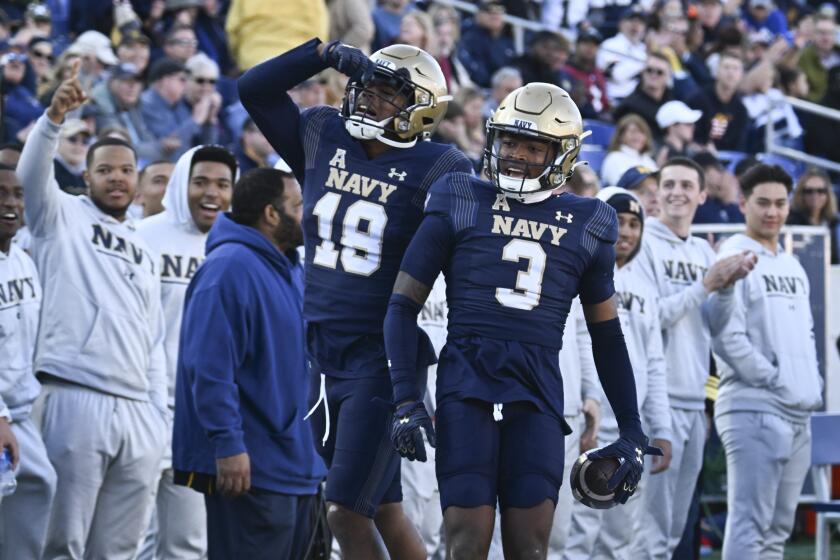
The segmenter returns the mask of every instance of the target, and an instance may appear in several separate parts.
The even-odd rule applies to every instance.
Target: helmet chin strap
[[[350,135],[355,138],[361,140],[377,140],[382,143],[395,148],[405,149],[413,147],[417,141],[417,137],[407,142],[402,142],[390,139],[385,136],[384,127],[388,125],[394,118],[390,117],[381,121],[372,121],[364,117],[359,117],[354,115],[345,120],[345,128]]]

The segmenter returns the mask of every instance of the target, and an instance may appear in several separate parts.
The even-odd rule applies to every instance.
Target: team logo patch
[[[391,61],[386,59],[380,58],[374,59],[374,61],[378,66],[381,66],[392,70],[396,70],[396,65]]]
[[[521,119],[514,119],[514,126],[531,130],[532,129],[536,129],[536,124],[532,121]]]
[[[568,224],[571,224],[573,219],[573,215],[572,213],[566,214],[564,215],[562,211],[558,211],[555,216],[556,220],[561,221],[565,220]]]
[[[640,206],[638,202],[636,201],[631,200],[629,204],[630,210],[633,213],[640,213]]]
[[[390,168],[390,171],[388,175],[389,178],[396,178],[401,182],[403,182],[407,174],[407,172],[403,171],[399,171],[395,168]]]

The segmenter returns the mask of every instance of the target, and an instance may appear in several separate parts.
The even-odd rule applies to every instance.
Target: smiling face
[[[550,143],[539,139],[506,133],[500,133],[497,142],[497,152],[499,159],[499,171],[503,175],[519,179],[534,179],[541,175],[552,159],[554,151]]]
[[[126,211],[134,197],[137,181],[136,159],[132,150],[122,145],[105,145],[97,148],[93,154],[88,170],[84,174],[84,178],[90,189],[90,197],[101,210],[117,219],[123,219]]]
[[[616,262],[619,266],[623,266],[636,249],[640,241],[642,232],[642,221],[634,214],[626,212],[622,212],[617,214],[619,226],[618,238],[615,247]]]
[[[209,231],[219,214],[229,209],[233,191],[233,180],[231,168],[224,163],[213,161],[200,161],[192,167],[188,188],[188,204],[193,220],[200,231],[205,233]]]
[[[789,213],[789,201],[788,192],[784,184],[776,182],[769,182],[756,185],[747,199],[741,201],[741,209],[745,216],[748,235],[755,239],[767,241],[773,245],[777,243],[780,230],[785,223]]]
[[[22,225],[24,207],[23,188],[14,171],[3,169],[0,173],[0,251],[8,252],[12,239]]]
[[[659,181],[658,199],[660,210],[660,217],[665,224],[681,225],[691,222],[698,206],[706,200],[706,192],[700,188],[700,177],[695,169],[680,165],[665,166],[660,172]]]
[[[143,172],[138,185],[137,194],[137,202],[143,206],[143,213],[144,217],[148,217],[163,212],[162,200],[170,177],[174,169],[174,164],[167,162],[159,162],[147,165]]]

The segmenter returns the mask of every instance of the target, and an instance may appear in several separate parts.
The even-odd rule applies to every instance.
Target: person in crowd
[[[749,124],[748,114],[738,90],[744,74],[744,63],[740,55],[725,50],[720,56],[715,74],[715,82],[700,91],[688,101],[688,106],[703,111],[703,116],[697,123],[695,129],[695,140],[702,145],[710,143],[718,150],[745,151]]]
[[[45,81],[39,85],[37,94],[40,103],[44,106],[49,106],[52,96],[62,82],[70,77],[73,61],[79,58],[79,55],[65,50],[57,59],[51,68]]]
[[[663,450],[663,457],[652,457],[650,475],[657,475],[669,467],[671,455],[671,425],[657,296],[645,279],[631,264],[641,247],[644,225],[644,215],[640,201],[629,191],[616,187],[609,187],[599,192],[598,196],[616,211],[619,223],[618,239],[615,244],[616,269],[614,279],[618,296],[618,310],[636,381],[636,391],[644,428],[653,437],[653,444]],[[572,560],[595,558],[616,558],[627,557],[633,539],[634,521],[640,516],[644,502],[641,496],[645,490],[642,485],[624,507],[603,511],[589,508],[577,502],[572,508],[570,535],[563,557]],[[597,445],[604,446],[618,437],[618,428],[612,408],[605,402],[598,438]]]
[[[838,253],[840,249],[840,219],[836,195],[833,190],[831,182],[827,174],[818,168],[810,168],[800,176],[794,190],[789,212],[786,223],[793,225],[802,225],[823,226],[828,228],[830,233],[831,259],[832,264],[840,263]]]
[[[119,60],[113,51],[111,40],[101,32],[91,29],[80,34],[65,52],[80,57],[82,62],[79,78],[85,91],[89,91],[107,77],[108,68],[118,64]]]
[[[4,165],[12,168],[16,168],[19,160],[23,145],[18,142],[10,142],[6,143],[0,144],[0,165]]]
[[[218,216],[229,209],[238,167],[233,154],[219,146],[199,146],[188,151],[177,161],[164,196],[164,211],[139,223],[138,233],[160,257],[161,301],[166,322],[165,349],[168,379],[168,404],[170,413],[174,414],[179,341],[186,292],[189,284],[204,259],[207,235]],[[171,452],[167,451],[160,466],[156,500],[156,512],[153,516],[148,538],[153,543],[154,557],[164,558],[201,557],[208,551],[204,502],[200,495],[174,483]]]
[[[664,133],[657,121],[657,111],[665,104],[673,99],[673,94],[669,86],[672,81],[672,72],[671,65],[667,57],[660,52],[653,52],[648,55],[637,88],[621,102],[615,109],[613,115],[615,120],[618,121],[627,114],[635,114],[641,116],[645,121],[653,134],[655,140],[660,141]]]
[[[606,78],[596,63],[599,47],[602,41],[602,36],[596,29],[587,27],[579,31],[576,39],[574,52],[562,71],[568,76],[570,87],[568,92],[575,103],[579,108],[584,119],[598,119],[610,114],[611,108],[607,94],[606,83]]]
[[[5,133],[7,138],[14,138],[19,132],[25,135],[29,125],[43,113],[44,109],[34,94],[24,83],[27,56],[13,51],[0,56],[0,70],[2,74],[4,101],[2,117],[4,122]]]
[[[163,48],[164,56],[183,64],[184,64],[197,53],[198,43],[194,29],[191,25],[177,24],[169,29],[164,39]]]
[[[67,119],[62,128],[59,137],[58,147],[54,163],[54,176],[61,190],[73,195],[87,194],[88,188],[84,179],[85,161],[89,143],[92,135],[86,123],[79,119]]]
[[[417,47],[424,50],[437,58],[438,52],[438,42],[434,24],[430,15],[425,12],[414,10],[404,14],[400,25],[400,32],[395,41],[397,43],[406,44]]]
[[[43,294],[39,275],[34,262],[13,239],[23,226],[24,208],[24,189],[13,168],[0,163],[0,284],[4,289],[0,291],[0,413],[0,452],[7,453],[16,472],[17,488],[10,496],[0,497],[0,526],[4,535],[0,547],[0,556],[7,558],[29,558],[38,559],[42,557],[56,485],[56,473],[47,455],[42,437],[31,416],[33,405],[40,392],[40,385],[35,376],[33,362]]]
[[[511,63],[521,72],[523,83],[541,82],[555,84],[567,90],[571,88],[569,79],[562,70],[568,60],[570,51],[569,42],[560,34],[548,31],[541,31],[534,34],[530,41],[527,51],[521,56],[516,59]]]
[[[640,5],[632,5],[625,9],[620,18],[618,34],[606,40],[602,43],[597,56],[597,65],[604,73],[607,78],[607,94],[611,104],[616,105],[635,90],[638,82],[638,75],[644,70],[647,57],[647,50],[644,41],[647,28],[646,17]]]
[[[135,66],[139,74],[142,75],[146,72],[149,64],[151,51],[149,38],[139,30],[134,29],[129,32],[122,33],[121,38],[116,50],[117,56],[121,64],[131,64]]]
[[[450,6],[433,3],[428,12],[432,16],[438,41],[437,49],[438,53],[436,59],[444,74],[449,92],[455,94],[462,87],[471,87],[473,83],[467,70],[457,56],[457,46],[460,40],[460,27],[461,21],[458,12]]]
[[[253,66],[278,54],[289,50],[303,41],[315,36],[324,37],[328,36],[328,12],[323,0],[284,0],[278,3],[271,0],[232,0],[228,9],[225,26],[230,52],[239,69],[246,70]],[[397,0],[404,3],[408,0]]]
[[[643,118],[634,114],[628,114],[617,122],[615,130],[608,146],[608,153],[603,162],[601,176],[603,184],[607,186],[616,185],[621,177],[629,168],[640,165],[653,170],[658,169],[652,153],[654,146],[651,130]]]
[[[753,153],[765,152],[766,142],[766,126],[771,126],[773,131],[774,143],[779,145],[795,148],[801,148],[803,143],[803,130],[798,117],[792,105],[786,101],[785,94],[774,86],[777,80],[777,71],[774,66],[768,64],[759,69],[755,80],[752,80],[751,86],[743,89],[743,101],[750,123],[746,151]]]
[[[703,224],[708,223],[714,224],[729,223],[735,224],[744,222],[744,216],[739,207],[739,200],[740,196],[737,179],[730,173],[726,169],[713,153],[707,152],[698,152],[692,158],[704,170],[705,188],[707,195],[704,202],[698,206],[693,219],[693,223]]]
[[[299,84],[288,93],[297,106],[302,110],[313,107],[326,104],[326,84],[319,79],[310,79]]]
[[[657,165],[662,165],[669,159],[676,157],[689,157],[700,148],[694,141],[695,124],[702,116],[702,112],[698,110],[693,110],[681,101],[673,100],[662,105],[656,112],[656,120],[659,130],[663,133],[662,144],[656,156]]]
[[[747,171],[740,179],[742,198],[741,206],[746,217],[746,233],[732,235],[721,246],[717,262],[747,250],[758,256],[755,269],[729,289],[717,291],[711,298],[709,316],[715,330],[714,349],[719,358],[720,384],[714,410],[715,424],[726,454],[727,466],[727,514],[722,557],[750,560],[783,557],[785,544],[792,531],[803,485],[811,463],[809,416],[822,406],[823,384],[819,369],[810,296],[809,278],[798,259],[784,250],[778,237],[788,214],[792,179],[781,167],[760,164]],[[768,499],[767,489],[772,489],[773,499]]]
[[[191,110],[186,99],[187,74],[183,63],[167,58],[161,58],[150,67],[149,76],[150,88],[140,95],[140,110],[147,127],[169,152],[171,158],[178,157],[195,144],[215,144],[215,129],[210,125],[213,114],[213,96],[204,96]]]
[[[174,482],[204,494],[209,558],[305,558],[313,526],[317,490],[326,470],[315,450],[312,433],[303,419],[307,401],[307,373],[302,297],[302,270],[297,249],[303,242],[301,223],[303,204],[300,188],[293,175],[272,169],[256,169],[244,175],[233,190],[231,214],[219,214],[207,238],[207,257],[186,289],[178,355],[173,444]],[[203,225],[211,224],[210,215],[198,215]],[[216,171],[228,175],[231,168],[227,164]]]
[[[218,90],[217,85],[220,79],[220,72],[218,64],[204,53],[198,53],[189,59],[185,65],[188,76],[185,98],[188,106],[194,110],[198,106],[206,103],[208,107],[208,114],[205,127],[213,130],[202,132],[208,138],[221,145],[230,144],[234,137],[229,131],[223,117],[223,99]]]
[[[11,42],[18,45],[26,45],[34,38],[50,38],[52,35],[52,16],[50,8],[45,4],[38,2],[32,2],[27,5],[23,15],[23,21]]]
[[[40,87],[48,78],[54,60],[52,43],[47,37],[33,37],[27,45],[27,54],[28,60],[34,74],[36,86],[32,93],[37,94]]]
[[[729,8],[720,0],[702,0],[696,4],[697,18],[701,26],[703,34],[703,54],[706,54],[713,44],[718,41],[721,29],[733,28],[738,18],[736,14],[726,12]]]
[[[164,160],[158,160],[147,164],[139,173],[138,182],[135,198],[129,210],[135,219],[147,218],[163,212],[163,198],[169,181],[174,169],[174,164]]]
[[[502,67],[494,73],[491,79],[491,88],[489,97],[486,100],[482,108],[482,116],[486,121],[498,107],[500,102],[511,92],[523,85],[523,79],[519,70],[513,67]]]
[[[565,188],[567,191],[582,197],[594,198],[601,187],[597,173],[592,168],[588,166],[582,166],[577,168],[572,176],[567,182]],[[583,154],[580,159],[586,159]]]
[[[234,152],[241,172],[244,173],[255,168],[260,168],[271,167],[276,156],[273,148],[269,142],[250,117],[246,119],[243,126],[239,144]]]
[[[658,194],[658,175],[655,170],[642,166],[634,166],[627,170],[619,179],[616,186],[631,192],[640,202],[646,217],[658,217],[660,213]]]
[[[803,48],[799,57],[798,66],[806,75],[809,86],[808,100],[819,102],[826,93],[828,86],[828,72],[831,68],[840,64],[840,45],[837,40],[837,24],[833,17],[817,13],[814,17],[814,37],[812,42]]]
[[[706,240],[689,234],[695,210],[706,197],[703,169],[694,161],[684,158],[676,158],[667,162],[658,172],[660,217],[647,219],[641,252],[633,264],[654,292],[659,308],[659,316],[662,332],[671,420],[671,467],[659,476],[650,477],[644,494],[645,503],[634,540],[631,557],[641,559],[670,559],[682,536],[695,486],[702,465],[706,431],[704,405],[706,380],[709,374],[711,335],[706,303],[710,293],[729,288],[733,282],[745,276],[754,267],[754,255],[744,252],[716,262],[714,252]]]
[[[747,0],[742,6],[742,21],[750,32],[758,32],[765,31],[772,39],[778,36],[789,37],[786,17],[782,10],[776,9],[773,0]]]
[[[548,28],[556,31],[565,30],[577,29],[587,18],[591,3],[590,0],[543,0],[540,17],[540,21]]]
[[[170,427],[166,402],[166,379],[164,346],[164,319],[160,303],[159,273],[155,257],[125,215],[134,195],[137,177],[135,153],[129,144],[115,139],[101,139],[88,149],[85,176],[91,195],[74,197],[62,192],[54,178],[53,160],[66,113],[76,109],[87,99],[78,77],[79,62],[75,62],[72,78],[61,85],[44,115],[38,119],[24,147],[18,167],[26,204],[26,222],[32,236],[32,253],[44,285],[43,308],[50,311],[42,315],[34,367],[43,386],[38,416],[47,452],[57,474],[57,487],[44,553],[45,558],[130,558],[135,554],[152,505],[152,488]]]
[[[372,17],[375,29],[371,50],[375,51],[380,49],[393,43],[400,32],[401,24],[404,15],[414,9],[413,3],[409,0],[378,0],[372,12]],[[348,43],[360,48],[363,45],[356,45],[352,43]]]
[[[799,68],[784,68],[779,68],[779,85],[782,92],[786,95],[802,99],[808,99],[810,95],[810,85],[807,76],[803,70]]]
[[[827,158],[836,162],[840,162],[840,142],[827,142],[825,138],[832,138],[836,132],[837,122],[831,118],[814,115],[805,115],[803,126],[805,133],[804,143],[806,153]],[[827,88],[825,94],[820,100],[819,104],[831,109],[840,110],[840,64],[834,66],[829,70]]]
[[[354,45],[364,52],[369,53],[375,30],[370,6],[368,0],[328,0],[327,5],[329,12],[329,40],[339,40],[345,43]]]
[[[499,68],[510,65],[515,55],[513,40],[505,34],[506,25],[503,18],[506,11],[503,3],[498,0],[481,0],[478,12],[475,17],[474,25],[464,31],[458,44],[458,58],[467,70],[472,81],[481,88],[489,88],[492,74]]]
[[[145,161],[152,161],[170,156],[181,145],[176,137],[158,138],[148,125],[142,113],[140,101],[143,84],[139,68],[130,63],[122,63],[113,69],[107,82],[96,85],[90,93],[91,103],[98,109],[97,128],[102,129],[117,125],[126,130],[131,144],[137,152],[139,158]]]

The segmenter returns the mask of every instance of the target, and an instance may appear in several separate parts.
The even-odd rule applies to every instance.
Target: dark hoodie
[[[173,465],[176,471],[212,475],[216,472],[215,459],[247,452],[250,456],[252,486],[273,492],[296,495],[314,494],[325,472],[321,459],[316,455],[310,428],[303,420],[306,411],[308,380],[304,355],[304,324],[302,314],[302,272],[295,250],[283,255],[256,229],[238,224],[226,214],[217,219],[208,236],[205,261],[191,282],[186,295],[177,372],[175,418],[173,442]]]

